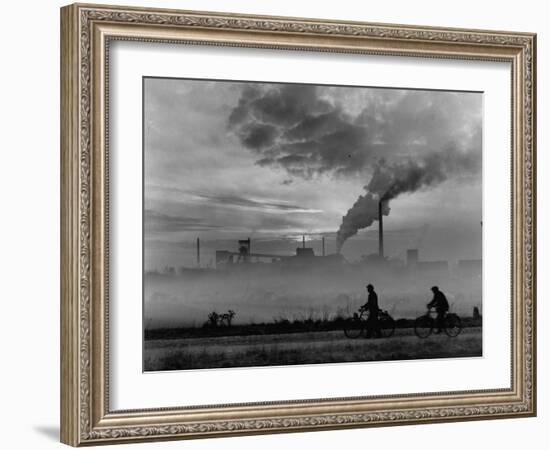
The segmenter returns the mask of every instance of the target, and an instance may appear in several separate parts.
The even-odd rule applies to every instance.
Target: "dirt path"
[[[152,340],[146,341],[144,351],[145,370],[174,370],[225,367],[240,367],[274,365],[305,364],[416,359],[456,357],[473,357],[482,355],[482,337],[481,328],[465,328],[457,338],[450,338],[446,335],[433,335],[426,339],[416,337],[412,329],[397,329],[392,338],[370,339],[347,339],[342,331],[320,332],[268,335]]]

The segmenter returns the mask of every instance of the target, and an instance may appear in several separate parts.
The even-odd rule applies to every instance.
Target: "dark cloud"
[[[155,233],[189,231],[201,231],[214,230],[220,228],[219,226],[206,223],[203,219],[191,217],[179,216],[177,217],[157,212],[149,209],[145,209],[144,214],[144,222],[145,232]]]
[[[278,133],[276,127],[266,124],[257,124],[251,125],[243,126],[241,130],[240,135],[242,142],[247,148],[254,149],[260,149],[272,146],[275,142]]]
[[[368,91],[358,88],[347,88],[289,84],[271,85],[247,86],[242,92],[237,105],[232,111],[227,122],[229,129],[237,135],[243,145],[257,155],[256,164],[265,167],[281,167],[291,175],[309,179],[325,173],[336,176],[358,174],[368,172],[381,157],[391,160],[408,154],[416,156],[440,151],[450,146],[459,147],[481,131],[481,106],[479,94],[445,92],[413,91],[394,89]],[[358,104],[357,114],[351,114],[345,104],[354,101]],[[480,156],[480,145],[476,150],[476,157]],[[363,101],[354,100],[354,93]]]
[[[268,201],[255,200],[241,196],[224,194],[216,194],[194,193],[195,196],[202,198],[210,202],[226,206],[257,209],[262,210],[277,210],[289,212],[306,212],[315,213],[320,211],[318,210],[312,209],[293,204],[283,203]]]
[[[296,85],[292,84],[280,85],[264,84],[262,85],[249,85],[243,89],[238,105],[232,112],[229,118],[229,126],[236,126],[250,121],[251,115],[257,122],[270,123],[287,127],[293,126],[310,114],[319,114],[330,111],[331,107],[330,103],[320,98],[317,94],[315,85]]]
[[[147,184],[147,189],[169,192],[186,197],[190,196],[198,199],[205,200],[209,203],[230,207],[240,207],[248,209],[255,209],[260,211],[273,210],[278,210],[288,212],[298,212],[303,213],[305,212],[316,213],[320,210],[309,208],[292,203],[268,200],[254,199],[239,195],[223,193],[208,193],[197,191],[190,191],[171,186],[162,186]],[[291,184],[294,180],[288,179],[281,183],[286,185]],[[198,219],[188,218],[187,220],[200,220]]]
[[[366,153],[362,149],[368,140],[368,130],[364,125],[355,123],[353,118],[336,105],[321,96],[316,86],[308,85],[267,85],[267,88],[249,87],[244,89],[238,103],[229,116],[228,126],[239,138],[242,144],[258,155],[257,164],[261,166],[270,166],[283,167],[291,174],[307,178],[327,172],[343,173],[356,171],[358,167],[364,166]]]
[[[473,151],[462,152],[455,149],[448,149],[443,151],[426,155],[416,159],[406,159],[392,165],[382,164],[378,165],[367,189],[380,195],[383,200],[390,200],[403,193],[412,192],[436,185],[456,175],[477,173],[481,168],[481,155]],[[380,182],[379,177],[386,181],[386,187],[384,181]]]

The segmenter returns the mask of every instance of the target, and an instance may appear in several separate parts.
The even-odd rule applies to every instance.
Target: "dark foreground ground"
[[[426,339],[419,339],[410,328],[396,329],[393,337],[377,339],[347,339],[342,331],[324,331],[267,335],[234,336],[146,340],[144,346],[144,371],[151,371],[216,368],[329,363],[421,359],[482,356],[482,338],[481,327],[468,327],[457,337],[451,338],[444,334],[431,336]]]

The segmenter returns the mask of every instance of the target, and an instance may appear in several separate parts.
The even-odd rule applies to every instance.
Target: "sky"
[[[402,257],[407,248],[420,248],[422,258],[450,260],[481,258],[482,182],[482,93],[377,88],[152,78],[144,78],[144,234],[146,270],[159,270],[166,266],[193,266],[195,262],[195,240],[200,237],[204,265],[212,260],[215,250],[237,250],[236,240],[251,237],[256,251],[284,254],[292,253],[305,234],[309,244],[318,252],[322,235],[326,237],[328,252],[335,252],[337,232],[344,236],[341,252],[349,261],[377,251],[377,221],[371,224],[361,208],[372,199],[393,192],[384,211],[385,246],[389,256]]]

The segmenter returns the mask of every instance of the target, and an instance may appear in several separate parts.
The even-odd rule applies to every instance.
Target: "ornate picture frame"
[[[529,33],[442,28],[184,11],[76,4],[61,8],[61,441],[72,446],[284,432],[289,432],[531,416],[536,414],[536,53],[536,35]],[[114,411],[110,406],[109,375],[109,152],[108,69],[110,44],[116,40],[310,51],[480,61],[499,61],[511,64],[511,225],[511,385],[507,388],[362,397],[301,400],[249,403]]]

